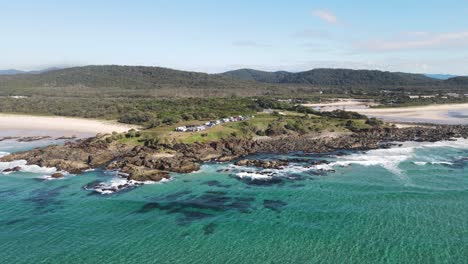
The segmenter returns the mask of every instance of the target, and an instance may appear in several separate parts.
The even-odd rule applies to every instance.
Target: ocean
[[[22,171],[0,175],[0,263],[287,263],[468,263],[468,140],[462,140],[433,143],[405,143],[400,147],[362,152],[343,152],[320,154],[258,155],[251,157],[260,159],[285,158],[296,161],[283,170],[266,170],[214,163],[204,164],[199,172],[188,174],[173,174],[172,180],[166,182],[139,186],[114,194],[103,194],[92,189],[97,183],[112,185],[120,182],[115,173],[97,169],[80,175],[67,175],[62,179],[52,180],[48,177],[54,170],[25,165],[20,160],[14,164],[22,166]],[[0,141],[0,155],[55,143],[51,141],[27,143]],[[331,163],[305,168],[302,160],[326,160]],[[0,163],[0,171],[13,164]]]

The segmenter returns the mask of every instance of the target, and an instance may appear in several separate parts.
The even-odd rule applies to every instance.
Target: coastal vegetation
[[[315,102],[325,102],[333,98],[358,98],[373,99],[385,106],[400,106],[447,102],[467,102],[464,92],[466,78],[459,77],[445,81],[433,79],[423,75],[362,70],[320,69],[297,73],[283,72],[264,72],[246,69],[219,74],[209,74],[180,71],[156,67],[114,66],[87,66],[47,71],[37,74],[0,75],[0,112],[92,118],[116,120],[122,123],[142,126],[144,130],[139,133],[112,135],[106,139],[142,145],[156,145],[160,143],[179,143],[211,142],[233,138],[251,139],[256,137],[290,135],[300,135],[325,132],[347,132],[374,127],[385,126],[382,122],[356,113],[343,111],[319,112],[301,104]],[[175,127],[198,124],[237,115],[253,116],[246,121],[220,125],[204,131],[189,133],[175,133]],[[461,91],[459,97],[447,96],[440,90],[450,86],[455,91]],[[428,90],[431,97],[410,98],[415,94],[425,95]]]

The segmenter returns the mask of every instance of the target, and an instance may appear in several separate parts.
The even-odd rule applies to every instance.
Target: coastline
[[[37,165],[41,167],[51,167],[74,174],[79,174],[87,170],[105,166],[105,169],[122,173],[129,183],[133,181],[142,182],[150,181],[155,182],[170,179],[170,173],[188,173],[198,171],[203,163],[212,161],[221,162],[230,162],[254,154],[264,153],[283,154],[298,152],[303,153],[322,153],[352,150],[368,150],[392,147],[397,142],[413,141],[420,142],[434,142],[468,137],[468,126],[453,126],[442,125],[433,127],[379,128],[367,129],[335,136],[318,137],[314,136],[306,136],[273,137],[268,139],[250,140],[234,139],[202,144],[187,144],[179,143],[172,145],[161,145],[165,153],[170,153],[174,155],[160,155],[162,151],[149,147],[124,144],[104,135],[97,137],[80,140],[60,146],[54,145],[39,149],[16,153],[0,158],[0,162],[13,162],[17,160],[25,160],[27,165]],[[129,185],[122,185],[124,189]]]
[[[440,124],[451,125],[468,125],[468,103],[458,104],[437,104],[422,106],[399,107],[387,108],[371,108],[366,105],[372,105],[366,102],[362,103],[354,102],[344,102],[339,102],[303,105],[305,106],[319,108],[329,111],[340,109],[357,112],[366,116],[379,118],[387,122],[400,123]]]
[[[463,104],[439,104],[423,106],[388,108],[372,108],[360,109],[358,112],[367,116],[381,118],[387,121],[399,121],[423,123],[448,124],[468,124],[468,118],[464,118],[451,116],[451,113],[456,113],[466,111],[468,111],[468,103]]]
[[[86,137],[93,136],[99,133],[108,133],[117,132],[121,133],[132,129],[136,129],[139,127],[118,123],[114,121],[68,117],[54,116],[41,116],[17,114],[10,114],[0,113],[0,136],[17,136],[20,130],[22,135],[38,136],[42,135],[55,136],[70,136],[75,135],[79,137]]]

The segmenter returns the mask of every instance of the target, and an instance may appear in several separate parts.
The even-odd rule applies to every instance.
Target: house
[[[409,98],[412,99],[418,99],[421,97],[418,95],[409,95]]]
[[[235,117],[224,118],[220,120],[216,120],[207,122],[202,125],[195,125],[181,126],[176,128],[175,130],[179,132],[197,132],[202,131],[220,124],[222,123],[226,123],[239,121],[243,121],[248,119],[248,117],[245,117],[240,115]]]
[[[207,129],[207,127],[203,125],[204,126],[194,126],[187,128],[187,131],[190,132],[197,132],[202,131]]]
[[[464,94],[465,97],[468,97],[468,94]]]

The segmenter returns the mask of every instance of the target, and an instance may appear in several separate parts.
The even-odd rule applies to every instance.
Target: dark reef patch
[[[264,200],[263,203],[264,208],[269,209],[276,212],[281,212],[282,208],[287,205],[287,203],[283,201],[279,200]]]
[[[230,188],[233,185],[225,184],[221,184],[219,181],[215,180],[210,180],[212,181],[207,181],[202,183],[203,185],[207,185],[211,187]]]
[[[165,199],[168,200],[176,200],[184,196],[192,193],[192,191],[186,190],[187,191],[182,191],[178,192],[165,196]]]
[[[192,222],[212,217],[222,212],[233,211],[237,211],[241,213],[250,213],[252,209],[252,205],[255,200],[253,197],[230,197],[227,192],[217,191],[208,191],[200,195],[187,195],[192,192],[186,191],[176,193],[152,198],[151,197],[152,202],[149,202],[143,205],[140,209],[135,212],[140,213],[148,213],[155,210],[163,211],[169,214],[178,214],[177,223],[180,225],[184,225],[191,224]]]
[[[461,158],[451,161],[451,163],[449,164],[441,164],[444,166],[455,169],[462,169],[468,166],[468,157],[463,157],[465,158]]]
[[[15,224],[24,222],[28,220],[27,218],[19,218],[21,219],[16,219],[1,221],[1,225],[13,225]]]
[[[289,186],[289,187],[294,188],[301,188],[307,186],[304,184],[292,184],[290,185]]]
[[[215,229],[218,226],[214,223],[209,223],[211,224],[206,225],[203,227],[203,231],[204,235],[210,235],[214,233]]]
[[[18,191],[14,189],[10,189],[12,190],[1,190],[0,193],[0,202],[1,200],[5,200],[9,197],[16,196],[18,193]]]
[[[57,198],[60,194],[62,190],[69,186],[61,186],[56,188],[51,189],[45,188],[37,189],[31,192],[31,196],[24,201],[31,202],[36,205],[36,210],[40,213],[45,213],[52,212],[55,210],[49,207],[54,207],[60,206],[63,202],[58,200]]]

